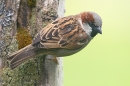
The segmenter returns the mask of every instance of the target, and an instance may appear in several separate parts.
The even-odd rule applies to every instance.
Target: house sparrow
[[[7,58],[10,62],[10,66],[12,70],[13,69],[22,63],[35,56],[44,55],[52,55],[55,57],[59,57],[71,55],[76,53],[81,50],[86,46],[87,46],[90,41],[99,33],[100,34],[102,34],[102,29],[101,31],[102,24],[102,20],[100,16],[94,12],[85,12],[75,15],[73,15],[57,19],[55,21],[48,25],[44,28],[36,35],[31,44],[14,53]]]

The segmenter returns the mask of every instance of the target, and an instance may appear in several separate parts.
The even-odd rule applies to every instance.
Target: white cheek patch
[[[90,24],[84,23],[83,24],[83,28],[88,35],[90,36],[92,31],[92,28],[88,25]]]
[[[85,23],[81,23],[83,22],[79,19],[80,24],[81,26],[84,30],[90,37],[92,30],[92,28],[88,25],[90,24]]]

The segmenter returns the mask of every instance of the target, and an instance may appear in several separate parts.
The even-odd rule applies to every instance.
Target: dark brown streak
[[[57,24],[58,22],[58,20],[57,20],[53,22],[51,23],[53,24]]]
[[[56,29],[52,32],[52,36],[58,36],[58,29]]]
[[[47,40],[48,39],[52,38],[52,33],[54,30],[55,29],[51,29],[46,35]]]
[[[74,43],[78,41],[79,40],[77,36],[74,41]]]
[[[63,47],[69,44],[70,43],[65,42],[67,43],[62,44],[61,46]]]
[[[77,32],[76,30],[73,34],[68,37],[68,39],[71,39]]]
[[[42,37],[41,40],[46,40],[47,39],[47,34],[52,30],[52,27],[49,29],[48,30],[46,28],[45,31],[42,32],[42,35],[41,34]],[[47,30],[47,31],[46,31]],[[48,38],[49,39],[49,38]]]
[[[56,25],[52,28],[58,28],[58,25]]]
[[[67,41],[63,39],[59,41],[59,44],[62,44],[66,42]]]
[[[70,19],[64,20],[63,22],[59,22],[61,23],[57,26],[60,26],[69,21],[73,19],[72,18],[68,18]]]
[[[73,24],[69,24],[68,26],[68,24],[66,25],[65,26],[62,30],[61,32],[63,32],[59,34],[63,35],[66,34],[72,31],[74,28]]]
[[[85,43],[87,39],[83,39],[78,42],[82,43]]]

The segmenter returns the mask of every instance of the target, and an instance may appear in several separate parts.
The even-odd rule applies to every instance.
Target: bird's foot
[[[53,61],[57,64],[59,65],[59,63],[57,57],[54,57]]]
[[[47,58],[48,60],[52,60],[53,61],[57,64],[59,65],[58,58],[50,55],[48,55]]]

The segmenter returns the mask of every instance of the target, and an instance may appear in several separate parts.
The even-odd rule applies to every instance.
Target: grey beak
[[[101,27],[98,27],[97,30],[98,33],[102,34],[102,32]]]

